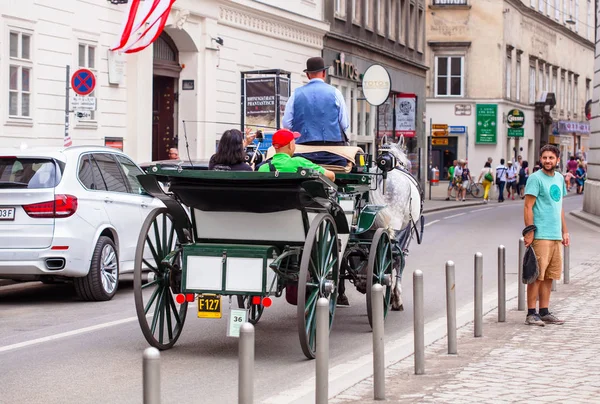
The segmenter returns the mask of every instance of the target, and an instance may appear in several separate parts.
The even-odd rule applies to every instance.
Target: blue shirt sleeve
[[[337,89],[335,89],[336,103],[339,108],[339,112],[338,119],[340,124],[343,131],[347,134],[349,126],[349,120],[345,101],[343,96],[341,92]]]
[[[539,180],[536,176],[530,176],[526,184],[525,193],[525,194],[534,196],[537,198],[539,194],[540,189],[540,185]]]
[[[291,94],[291,95],[288,99],[285,109],[282,124],[283,128],[291,130],[293,125],[294,107],[293,108],[294,102],[294,98],[295,92]]]

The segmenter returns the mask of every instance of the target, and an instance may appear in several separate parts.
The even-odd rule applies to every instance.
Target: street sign
[[[71,79],[71,86],[75,93],[84,96],[90,94],[94,89],[96,84],[96,80],[94,74],[90,70],[86,69],[80,69],[75,71]]]
[[[497,104],[476,104],[476,144],[497,144]]]
[[[507,123],[510,128],[521,128],[524,126],[525,122],[525,117],[524,113],[520,110],[516,109],[513,109],[508,112],[507,117]]]
[[[92,111],[90,110],[81,110],[79,111],[74,111],[74,114],[77,119],[91,119]]]
[[[91,97],[87,96],[83,97],[79,96],[74,96],[70,98],[70,104],[73,110],[76,111],[86,110],[90,111],[92,110],[96,110],[96,97]]]
[[[449,126],[448,131],[451,134],[465,134],[466,132],[466,126]]]
[[[524,128],[508,128],[508,134],[507,132],[508,137],[524,137]]]
[[[432,140],[432,145],[437,146],[444,146],[449,144],[448,138],[435,138],[433,139]]]
[[[443,137],[447,136],[448,132],[444,130],[440,130],[442,131],[433,131],[432,134],[433,137]]]
[[[433,124],[432,127],[433,130],[446,130],[448,129],[448,125],[446,124]]]

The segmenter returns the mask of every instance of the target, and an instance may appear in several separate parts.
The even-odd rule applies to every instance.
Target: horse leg
[[[392,294],[391,299],[392,307],[392,311],[403,311],[402,291],[401,284],[401,277],[398,277],[398,266],[400,263],[398,258],[395,263],[398,265],[394,265],[394,268],[392,272]]]

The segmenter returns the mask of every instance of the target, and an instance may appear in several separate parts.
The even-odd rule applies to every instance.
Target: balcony
[[[462,9],[470,9],[470,0],[431,0],[431,4],[429,7],[432,9],[441,9],[445,8]]]

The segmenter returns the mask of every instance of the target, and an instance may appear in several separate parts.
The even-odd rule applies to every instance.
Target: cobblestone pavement
[[[483,338],[473,338],[473,323],[458,330],[458,355],[447,355],[447,340],[443,338],[426,348],[425,375],[414,376],[414,360],[412,355],[386,369],[386,401],[397,403],[600,403],[600,255],[593,260],[573,269],[569,286],[558,283],[558,292],[553,292],[550,310],[567,321],[564,325],[529,326],[524,324],[525,312],[516,312],[516,299],[509,302],[506,323],[498,323],[496,309],[485,316]],[[373,396],[372,378],[368,378],[330,400],[330,404],[361,403],[374,403]]]

